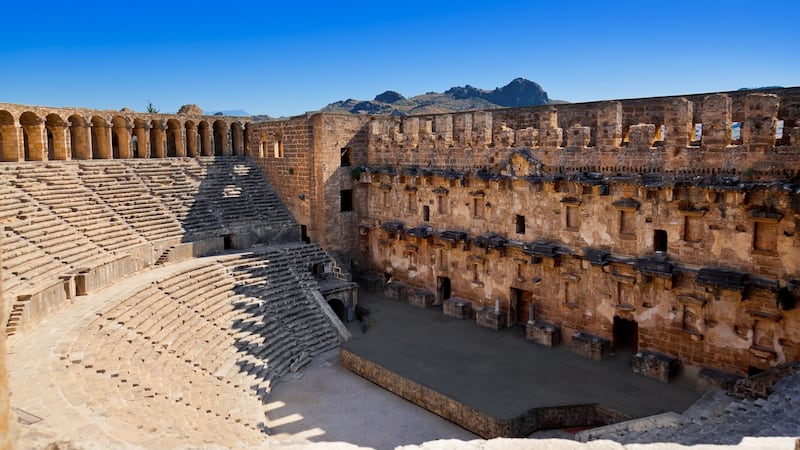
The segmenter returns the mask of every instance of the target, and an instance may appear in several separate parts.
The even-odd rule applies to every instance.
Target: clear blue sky
[[[490,90],[520,76],[540,83],[552,98],[576,102],[608,99],[710,92],[769,85],[800,86],[800,1],[712,1],[620,2],[452,1],[278,2],[132,2],[81,0],[50,2],[6,2],[0,32],[0,102],[144,111],[148,99],[163,112],[175,112],[181,104],[196,103],[206,110],[243,109],[252,114],[296,115],[345,98],[370,99],[389,88],[409,96],[466,84]]]

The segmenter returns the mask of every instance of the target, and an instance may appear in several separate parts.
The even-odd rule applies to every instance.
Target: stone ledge
[[[470,302],[464,299],[456,297],[451,297],[443,302],[443,313],[448,316],[460,319],[471,319],[473,312]]]
[[[678,371],[681,363],[675,358],[656,352],[648,350],[642,350],[635,354],[632,361],[632,372],[667,383]]]
[[[561,337],[560,325],[550,323],[545,321],[533,320],[535,321],[528,321],[526,325],[526,339],[541,345],[552,347],[556,346],[560,343]]]

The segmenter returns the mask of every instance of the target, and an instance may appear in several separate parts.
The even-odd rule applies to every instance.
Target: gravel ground
[[[469,440],[479,438],[470,432],[435,415],[371,383],[339,366],[338,361],[338,350],[323,355],[297,373],[289,374],[273,388],[269,396],[270,406],[268,425],[272,436],[281,439],[307,439],[314,442],[343,442],[380,449],[388,449],[402,445],[417,444],[438,439],[452,439]]]

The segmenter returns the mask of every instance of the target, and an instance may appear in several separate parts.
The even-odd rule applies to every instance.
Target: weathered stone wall
[[[764,91],[515,109],[400,118],[376,116],[369,124],[369,165],[359,180],[367,195],[368,212],[359,222],[360,251],[369,255],[371,269],[409,286],[433,291],[469,300],[477,311],[495,308],[498,301],[508,324],[527,322],[531,302],[537,318],[559,325],[567,342],[576,330],[670,355],[686,362],[741,373],[800,359],[800,313],[792,305],[800,293],[800,252],[798,178],[800,171],[800,88]],[[693,134],[697,123],[703,123],[700,140]]]
[[[307,227],[308,236],[315,241],[319,241],[320,236],[312,224],[313,207],[317,200],[314,185],[312,141],[312,129],[309,117],[299,116],[287,120],[256,123],[250,133],[248,147],[251,155],[268,177],[299,224]]]
[[[12,448],[12,440],[10,424],[10,405],[9,398],[10,390],[6,365],[6,337],[5,324],[0,331],[0,450],[7,450]],[[0,311],[5,311],[5,307],[3,304],[5,301],[2,290],[2,285],[0,285]],[[0,263],[3,257],[0,253]]]
[[[300,224],[306,226],[308,237],[322,245],[335,256],[342,266],[348,269],[356,250],[357,216],[365,215],[366,191],[354,189],[359,167],[367,163],[367,143],[365,126],[369,117],[338,114],[313,114],[288,119],[254,124],[249,143],[250,155],[254,157],[270,179]],[[350,191],[349,210],[343,210],[342,191]]]
[[[585,404],[544,407],[531,409],[516,417],[508,418],[497,418],[455,400],[410,379],[401,376],[354,353],[342,348],[339,353],[341,365],[387,390],[484,438],[505,437],[525,437],[538,430],[565,427],[590,427],[630,420],[629,416],[602,405],[592,404]]]

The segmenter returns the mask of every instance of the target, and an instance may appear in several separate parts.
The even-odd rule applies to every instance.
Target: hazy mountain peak
[[[397,115],[441,113],[480,109],[494,109],[506,107],[533,106],[551,103],[547,94],[538,83],[520,77],[513,80],[505,86],[490,90],[477,88],[470,85],[453,87],[441,93],[431,92],[413,97],[406,98],[396,91],[388,90],[378,95],[372,101],[362,101],[351,99],[335,102],[328,105],[320,110],[327,112],[346,112],[356,114],[386,114]]]

